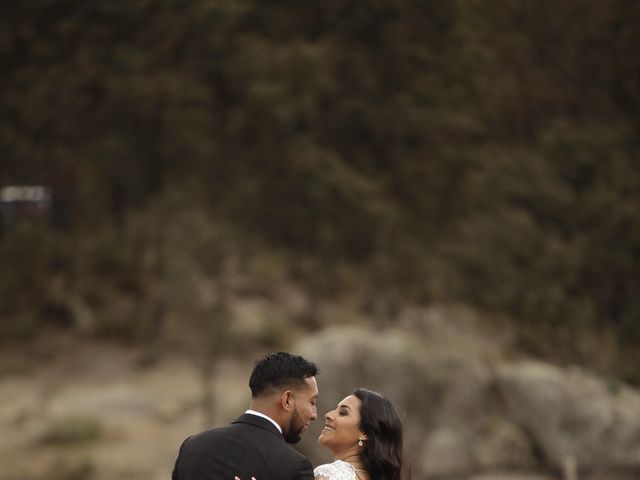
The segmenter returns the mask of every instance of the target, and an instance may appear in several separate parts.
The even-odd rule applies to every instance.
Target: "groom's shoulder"
[[[208,429],[194,434],[188,437],[184,443],[195,444],[215,439],[219,437],[223,437],[229,434],[233,428],[233,424],[231,424]]]
[[[249,416],[243,415],[228,424],[205,430],[191,436],[189,440],[193,443],[236,436],[253,435],[263,429],[268,430],[265,426],[260,424],[261,419],[256,418],[257,422]],[[263,428],[256,429],[256,426],[259,426]],[[269,431],[271,428],[269,425]]]

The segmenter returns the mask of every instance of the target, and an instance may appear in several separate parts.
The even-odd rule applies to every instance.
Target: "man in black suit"
[[[249,381],[252,397],[249,409],[229,426],[209,430],[187,438],[181,446],[172,475],[172,480],[233,480],[236,475],[243,479],[254,477],[258,480],[313,480],[313,469],[309,460],[289,445],[299,441],[311,422],[317,419],[316,402],[319,394],[315,377],[318,372],[316,366],[302,357],[283,352],[269,354],[257,361]]]

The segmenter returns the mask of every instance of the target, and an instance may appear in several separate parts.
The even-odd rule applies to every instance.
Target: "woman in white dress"
[[[325,415],[325,425],[318,439],[319,443],[333,451],[334,462],[316,467],[314,473],[316,480],[400,480],[405,474],[403,466],[402,427],[400,419],[391,402],[378,393],[360,387],[340,402],[336,408]]]

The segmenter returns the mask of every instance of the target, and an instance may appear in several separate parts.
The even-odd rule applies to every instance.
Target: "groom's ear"
[[[282,408],[286,411],[288,412],[292,410],[294,406],[294,403],[293,392],[289,390],[285,390],[281,395],[280,399]]]

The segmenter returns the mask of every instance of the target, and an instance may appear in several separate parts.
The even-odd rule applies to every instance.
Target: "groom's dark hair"
[[[274,352],[266,355],[255,362],[253,371],[249,381],[249,385],[252,395],[252,399],[258,397],[275,389],[279,389],[284,387],[297,388],[303,386],[306,378],[317,375],[318,371],[316,365],[299,355],[295,355],[285,352]]]

